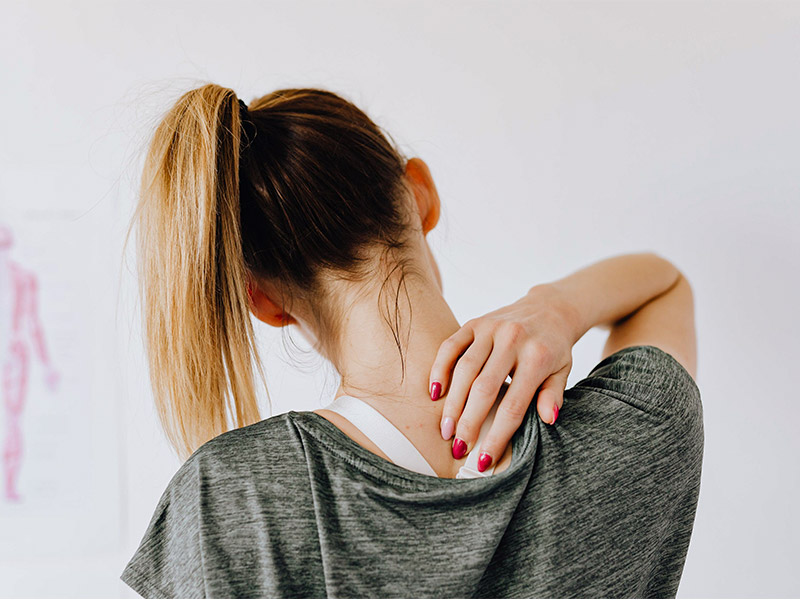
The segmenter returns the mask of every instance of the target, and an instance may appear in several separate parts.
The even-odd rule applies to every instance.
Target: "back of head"
[[[182,95],[158,125],[148,149],[141,185],[141,195],[132,223],[138,225],[138,265],[146,350],[157,411],[168,439],[183,460],[206,441],[229,429],[260,421],[254,381],[254,366],[265,380],[256,346],[247,293],[248,279],[255,276],[278,284],[286,302],[303,297],[315,310],[314,318],[321,331],[333,330],[338,318],[335,303],[326,300],[326,280],[335,277],[358,282],[374,275],[375,261],[390,253],[402,271],[408,219],[404,206],[404,158],[366,114],[336,93],[312,88],[277,90],[245,106],[232,90],[209,83]]]

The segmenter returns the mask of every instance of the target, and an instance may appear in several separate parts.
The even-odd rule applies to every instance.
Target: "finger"
[[[516,362],[516,348],[498,339],[492,350],[491,354],[477,377],[472,384],[467,397],[466,403],[460,416],[457,420],[456,433],[456,439],[461,440],[467,445],[462,455],[458,442],[454,440],[454,458],[459,458],[472,450],[479,436],[481,428],[493,405],[497,402],[501,387]]]
[[[558,412],[563,404],[563,394],[566,387],[570,369],[569,365],[559,371],[549,376],[541,385],[537,402],[537,410],[542,421],[548,424],[553,425],[558,416]]]
[[[480,372],[490,355],[493,345],[493,340],[489,335],[475,340],[458,360],[453,373],[449,391],[446,397],[442,413],[441,427],[443,440],[450,439],[455,431],[455,426],[463,410],[470,387]]]
[[[446,393],[451,373],[458,358],[469,346],[474,341],[474,331],[468,322],[455,333],[445,340],[440,346],[431,369],[431,374],[429,388],[432,400],[436,400]]]
[[[516,374],[498,406],[491,426],[481,446],[479,453],[478,470],[482,471],[490,466],[504,454],[509,443],[522,422],[531,405],[541,381],[541,375],[529,365],[525,364],[518,368]]]

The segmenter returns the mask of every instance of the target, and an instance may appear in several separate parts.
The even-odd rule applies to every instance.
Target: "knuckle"
[[[524,329],[523,325],[518,322],[505,322],[502,327],[504,334],[512,345],[516,344],[523,337],[524,333]]]
[[[460,400],[449,393],[445,400],[445,404],[442,410],[442,419],[449,416],[456,423],[458,422],[463,411],[464,403],[464,399]]]
[[[464,354],[458,361],[455,369],[459,372],[469,372],[475,370],[478,366],[478,360],[473,356],[469,354]]]
[[[498,408],[498,412],[502,413],[506,420],[519,424],[521,424],[524,417],[530,405],[530,402],[526,403],[517,398],[508,398],[508,397],[503,400]]]
[[[457,345],[456,341],[453,337],[449,337],[443,341],[440,346],[440,351],[447,353],[454,351]]]
[[[496,393],[498,386],[486,376],[483,376],[476,379],[472,386],[472,391],[476,393],[477,395],[490,397]]]
[[[538,355],[534,347],[533,343],[529,343],[523,347],[520,353],[520,362],[527,367],[535,366],[537,359]]]
[[[472,318],[467,321],[466,321],[462,327],[463,328],[467,327],[475,329],[473,328],[478,324],[479,320],[479,318]]]
[[[534,341],[529,346],[527,350],[527,360],[536,367],[542,367],[548,365],[551,359],[551,352],[547,346],[543,343],[538,341]]]

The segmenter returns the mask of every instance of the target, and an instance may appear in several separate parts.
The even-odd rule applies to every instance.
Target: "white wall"
[[[63,428],[93,467],[76,471],[86,492],[73,512],[52,506],[61,521],[73,519],[82,527],[54,529],[30,520],[30,533],[53,547],[0,540],[0,596],[135,596],[117,577],[140,540],[159,495],[178,466],[155,422],[138,332],[132,259],[120,270],[121,243],[134,198],[141,148],[157,116],[182,92],[208,80],[233,88],[246,101],[279,87],[317,85],[345,94],[394,135],[405,151],[428,161],[443,201],[443,219],[430,238],[441,267],[447,297],[461,322],[513,301],[533,284],[558,278],[586,264],[617,253],[654,250],[679,265],[695,289],[699,343],[699,385],[703,393],[706,439],[703,482],[695,526],[679,597],[771,597],[799,595],[800,523],[795,506],[799,489],[796,382],[799,291],[800,159],[800,3],[571,3],[429,2],[7,2],[0,5],[0,127],[0,218],[20,231],[19,256],[42,269],[42,313],[54,326],[71,315],[93,331],[92,355],[76,367],[90,372],[70,398],[91,421],[66,420]],[[307,359],[305,371],[294,367],[274,331],[262,331],[275,412],[313,409],[328,400],[336,379],[322,376]],[[571,386],[598,361],[604,337],[593,330],[576,346]],[[52,353],[68,363],[70,344],[54,342]],[[88,510],[119,525],[100,529]],[[92,235],[94,251],[69,250]],[[77,297],[94,298],[94,309],[73,303]],[[60,293],[65,278],[72,281],[75,296]],[[16,509],[0,502],[0,523]]]

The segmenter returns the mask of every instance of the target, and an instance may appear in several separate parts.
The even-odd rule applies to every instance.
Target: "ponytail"
[[[145,344],[157,413],[170,443],[184,460],[213,436],[260,421],[254,378],[254,364],[266,391],[265,378],[256,345],[247,291],[250,276],[276,284],[282,307],[300,298],[310,306],[309,318],[326,357],[338,368],[341,359],[337,341],[343,310],[329,284],[332,279],[373,283],[380,309],[394,307],[395,316],[384,314],[403,360],[398,312],[406,275],[420,276],[409,245],[414,205],[404,176],[406,159],[364,112],[340,95],[314,87],[276,90],[242,106],[233,90],[209,84],[183,94],[158,125],[148,149],[141,185],[141,195],[133,220],[138,226],[138,264]]]
[[[209,439],[226,431],[260,421],[252,366],[256,366],[266,390],[266,383],[258,354],[248,303],[248,274],[242,252],[239,169],[243,111],[234,91],[210,83],[183,94],[157,127],[147,153],[141,184],[141,196],[133,219],[138,225],[138,263],[145,346],[157,413],[168,440],[183,461]]]

